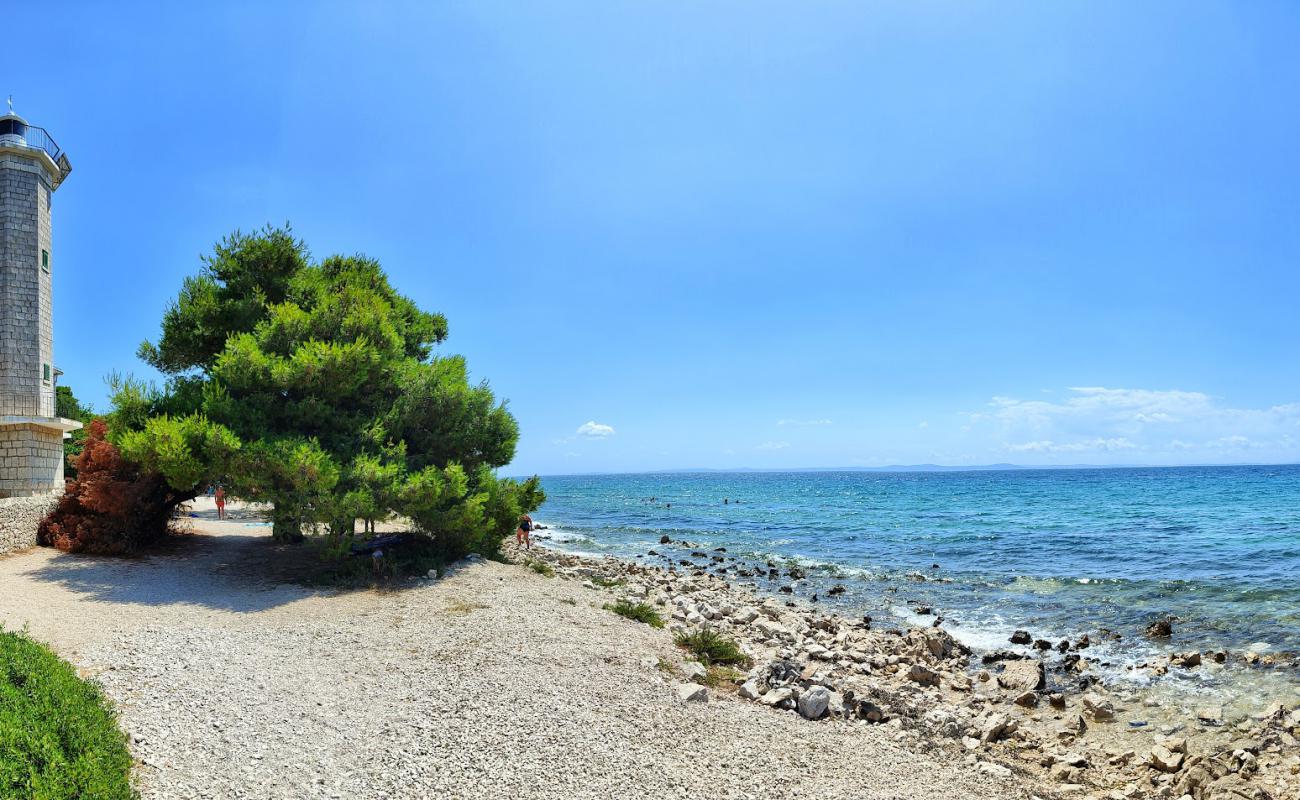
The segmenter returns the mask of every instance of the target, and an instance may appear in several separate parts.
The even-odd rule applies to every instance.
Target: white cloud
[[[575,434],[582,436],[592,438],[605,438],[614,435],[615,431],[612,426],[593,421],[589,421],[579,426]]]
[[[994,451],[1039,455],[1070,454],[1092,456],[1098,464],[1117,458],[1122,462],[1207,462],[1241,457],[1249,449],[1252,458],[1274,461],[1296,460],[1300,454],[1294,434],[1300,426],[1300,402],[1261,408],[1237,408],[1209,395],[1195,391],[1072,387],[1060,400],[1025,400],[1003,396],[994,397],[986,409],[965,415],[970,424],[962,429],[972,436],[987,436]]]
[[[784,441],[767,441],[757,446],[755,449],[760,450],[779,450],[789,448],[790,444]]]
[[[831,419],[809,419],[805,420],[787,419],[781,419],[777,421],[777,426],[798,426],[802,427],[809,426],[823,426],[833,424]]]
[[[1120,437],[1108,439],[1098,438],[1079,441],[1058,443],[1050,440],[1040,440],[1016,444],[1005,444],[1005,450],[1012,452],[1042,452],[1053,453],[1098,451],[1105,452],[1135,449],[1136,445],[1125,438]]]

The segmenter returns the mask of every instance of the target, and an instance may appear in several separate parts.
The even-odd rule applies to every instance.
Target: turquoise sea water
[[[654,474],[550,477],[543,480],[549,499],[536,516],[556,546],[579,552],[616,555],[662,564],[684,560],[715,570],[714,548],[725,547],[729,567],[763,566],[764,576],[737,580],[771,592],[789,584],[805,600],[816,594],[829,609],[910,623],[924,622],[910,611],[917,604],[929,605],[961,639],[989,648],[1002,646],[1017,627],[1051,640],[1111,630],[1123,637],[1110,646],[1114,658],[1136,660],[1164,647],[1300,652],[1300,466],[1235,467],[1038,470],[908,473],[836,472]],[[1175,637],[1167,644],[1151,642],[1140,634],[1146,622],[1161,615],[1175,616]],[[794,582],[784,573],[792,564],[806,568],[808,578]],[[659,545],[661,535],[698,544],[697,548]],[[782,568],[777,580],[765,578],[768,560]],[[832,599],[825,592],[838,583],[846,592]]]

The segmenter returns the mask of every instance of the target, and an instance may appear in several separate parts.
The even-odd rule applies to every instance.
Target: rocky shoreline
[[[1088,658],[1089,637],[1051,643],[1019,630],[1007,649],[976,654],[943,629],[941,617],[930,627],[895,628],[873,623],[871,617],[847,618],[779,593],[767,596],[715,572],[728,559],[723,552],[691,554],[707,559],[704,565],[682,558],[663,566],[570,554],[543,546],[526,553],[512,552],[515,559],[545,561],[559,578],[581,581],[587,588],[658,609],[674,635],[707,629],[734,639],[749,657],[751,667],[722,681],[703,668],[686,670],[678,694],[684,702],[708,701],[707,682],[720,692],[817,722],[828,720],[896,727],[898,737],[917,750],[941,751],[994,775],[1019,777],[1051,795],[1117,800],[1140,798],[1223,800],[1300,798],[1300,708],[1276,702],[1255,716],[1234,717],[1212,705],[1186,717],[1165,713],[1152,693],[1108,687]],[[1176,652],[1161,662],[1141,665],[1151,672],[1208,668],[1231,658],[1226,652]],[[690,549],[690,542],[663,542]]]

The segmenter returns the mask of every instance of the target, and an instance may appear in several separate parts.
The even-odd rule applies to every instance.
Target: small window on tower
[[[49,255],[48,250],[42,249],[41,254],[41,267],[44,272],[49,273]]]
[[[51,380],[51,369],[50,364],[46,363],[42,365],[43,369],[42,373],[43,377],[43,381],[48,384]]]

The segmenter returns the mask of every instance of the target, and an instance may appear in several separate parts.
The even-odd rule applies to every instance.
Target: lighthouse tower
[[[64,491],[62,439],[67,432],[81,427],[80,423],[56,416],[55,389],[58,372],[54,365],[51,273],[56,267],[52,250],[51,221],[52,196],[71,171],[70,162],[48,133],[13,113],[12,98],[6,115],[0,117],[0,497],[26,497]]]

